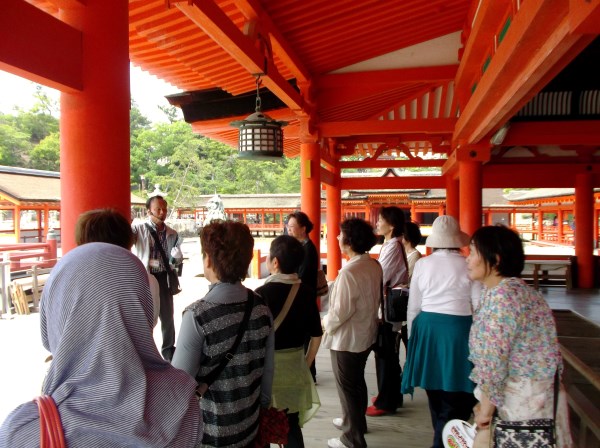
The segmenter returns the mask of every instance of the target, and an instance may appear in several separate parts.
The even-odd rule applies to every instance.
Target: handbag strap
[[[229,350],[221,355],[220,363],[207,375],[204,377],[196,376],[196,380],[199,386],[196,391],[196,394],[201,397],[221,373],[228,363],[233,357],[244,335],[250,316],[253,306],[254,298],[254,294],[252,290],[248,289],[248,294],[243,319],[239,326],[236,338],[233,344]]]
[[[158,235],[154,229],[147,223],[145,223],[146,226],[154,239],[156,248],[158,249],[164,264],[165,268],[168,272],[171,272],[172,270],[168,261],[168,259],[164,250],[160,242]],[[178,238],[178,236],[176,242],[175,244],[177,244]]]
[[[274,322],[274,330],[276,331],[279,327],[287,315],[289,310],[300,287],[300,283],[296,283],[292,285],[292,286],[284,304],[282,308]]]
[[[554,401],[554,419],[556,422],[557,407],[558,403],[559,389],[559,369],[558,364],[557,366],[554,378],[554,398],[553,403]]]
[[[384,289],[383,282],[380,286],[380,308],[382,317],[385,321],[385,316],[384,311],[385,313],[384,296]],[[383,273],[383,269],[379,261],[375,259],[374,260],[379,266],[382,270],[382,274]],[[389,287],[389,281],[388,284],[384,286],[387,288]]]
[[[65,448],[66,446],[63,429],[57,407],[52,397],[48,395],[43,395],[35,398],[34,401],[38,406],[40,421],[40,448]]]
[[[406,251],[404,247],[404,245],[402,241],[399,241],[400,250],[402,254],[406,271],[408,275],[408,261]],[[397,284],[396,286],[398,286]]]

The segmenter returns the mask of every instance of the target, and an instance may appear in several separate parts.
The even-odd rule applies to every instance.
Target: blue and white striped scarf
[[[43,393],[52,396],[57,404],[69,448],[86,447],[193,447],[201,436],[200,412],[194,393],[197,384],[188,374],[171,366],[158,353],[152,335],[152,303],[146,271],[141,263],[131,252],[113,245],[102,243],[89,243],[73,249],[54,268],[43,292],[40,309],[42,340],[45,348],[53,354],[53,360],[43,386]],[[8,417],[0,429],[0,446],[39,446],[39,421],[37,407],[31,402],[20,406]]]

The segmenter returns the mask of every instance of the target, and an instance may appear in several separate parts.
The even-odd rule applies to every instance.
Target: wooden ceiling
[[[440,166],[439,158],[448,159],[447,166],[468,156],[487,163],[492,156],[489,138],[539,92],[600,33],[600,6],[598,1],[570,0],[366,0],[357,2],[333,0],[129,0],[130,59],[134,64],[183,91],[173,103],[208,109],[220,106],[193,100],[193,92],[215,90],[234,97],[253,95],[256,88],[254,74],[263,73],[261,84],[280,100],[281,106],[265,111],[273,118],[290,122],[284,130],[284,150],[288,156],[298,156],[301,142],[322,142],[323,159],[396,150],[422,166],[421,157],[436,157],[432,166]],[[237,146],[237,131],[228,124],[253,112],[251,108],[246,114],[189,120],[197,133]],[[82,0],[26,0],[57,17],[59,6]],[[576,135],[565,125],[559,131],[562,141]],[[582,143],[598,144],[600,133],[596,130]]]

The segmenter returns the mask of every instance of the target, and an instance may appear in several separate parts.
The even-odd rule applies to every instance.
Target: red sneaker
[[[372,417],[382,416],[386,415],[391,414],[390,412],[380,409],[379,409],[374,406],[369,406],[366,411],[366,415]]]

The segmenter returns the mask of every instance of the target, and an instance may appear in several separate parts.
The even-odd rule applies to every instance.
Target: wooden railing
[[[575,440],[577,446],[583,448],[600,446],[600,326],[569,310],[553,310],[557,328],[558,338],[565,368],[563,379],[568,396],[568,402],[571,413],[571,424]]]
[[[57,263],[57,240],[49,238],[46,243],[17,244],[0,244],[0,268],[0,287],[1,301],[0,314],[12,314],[12,290],[31,290],[33,294],[34,310],[37,306],[40,283],[44,281],[44,277],[40,277],[40,282],[36,282],[40,271],[52,268]],[[19,311],[28,312],[28,301],[23,304],[23,300],[19,300]],[[13,281],[19,277],[27,280],[13,285]],[[27,311],[23,307],[27,305]]]

